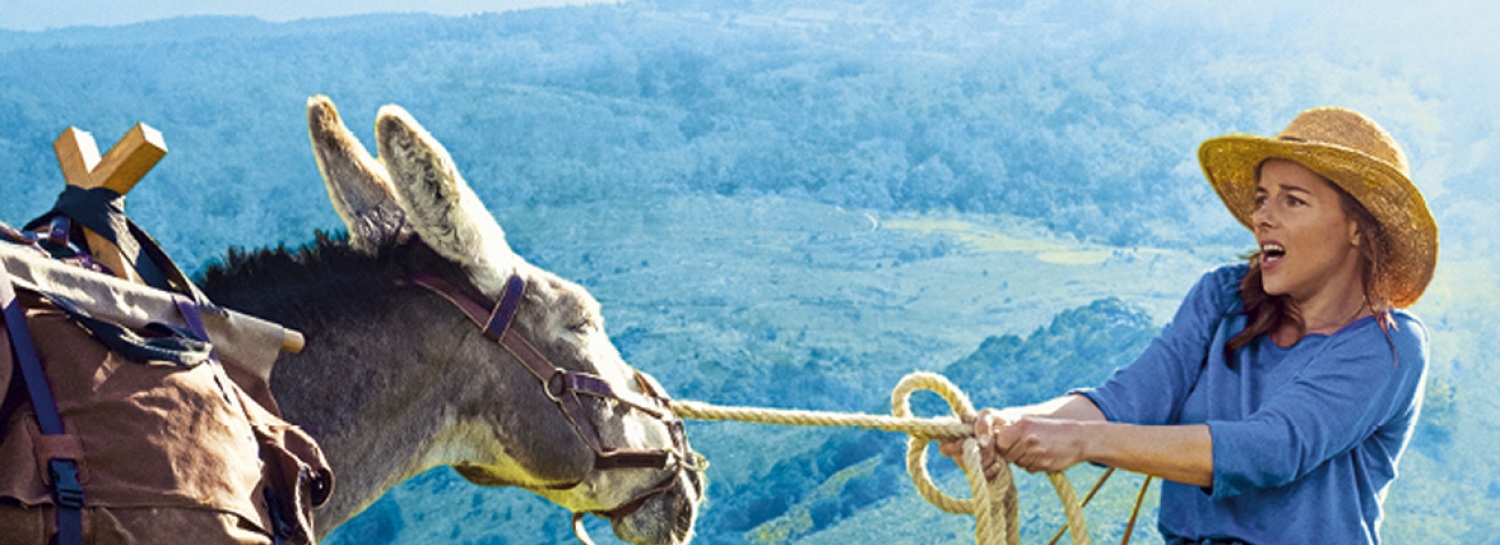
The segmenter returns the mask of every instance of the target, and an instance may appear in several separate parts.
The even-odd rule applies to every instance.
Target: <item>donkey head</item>
[[[527,263],[510,249],[503,231],[460,175],[447,151],[402,108],[392,105],[380,109],[375,127],[379,158],[373,158],[343,124],[331,100],[318,95],[308,101],[310,136],[331,202],[347,226],[351,244],[369,254],[418,247],[444,262],[425,271],[411,271],[415,283],[431,288],[434,301],[446,297],[460,303],[440,305],[443,323],[472,330],[453,349],[468,399],[457,399],[426,457],[425,465],[450,465],[476,485],[524,487],[574,512],[605,515],[620,538],[638,544],[673,545],[688,543],[703,491],[702,460],[688,447],[680,423],[659,403],[660,386],[626,364],[605,333],[598,302],[583,288]],[[499,325],[484,314],[515,316]]]

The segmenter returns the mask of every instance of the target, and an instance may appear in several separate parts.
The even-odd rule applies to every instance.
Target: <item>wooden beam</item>
[[[53,142],[54,150],[67,184],[85,189],[106,187],[121,195],[127,194],[168,152],[160,131],[139,122],[130,130],[101,158],[96,141],[90,133],[70,126]],[[139,284],[146,284],[125,258],[116,245],[91,230],[84,228],[86,241],[95,258],[123,279]],[[280,350],[289,353],[298,353],[305,347],[305,338],[299,331],[284,329]]]
[[[68,127],[54,142],[54,149],[68,184],[86,189],[106,187],[122,195],[127,194],[168,152],[161,132],[147,125],[139,123],[130,129],[101,159],[95,139],[91,134],[73,127]]]
[[[286,327],[283,332],[283,340],[280,348],[281,352],[295,354],[299,353],[305,348],[305,337],[298,331]]]
[[[129,192],[150,169],[154,167],[167,152],[161,132],[142,123],[138,123],[131,129],[101,158],[92,134],[69,126],[54,142],[54,149],[67,184],[85,189],[104,187],[123,195]],[[115,244],[91,230],[84,228],[85,239],[94,258],[114,272],[119,278],[143,284],[139,275]]]
[[[91,187],[106,187],[124,196],[167,154],[167,148],[160,132],[142,123],[138,123],[123,136],[104,156],[95,169],[91,169]]]
[[[82,187],[90,187],[90,174],[101,160],[95,139],[90,133],[70,126],[54,141],[53,146],[67,184]]]

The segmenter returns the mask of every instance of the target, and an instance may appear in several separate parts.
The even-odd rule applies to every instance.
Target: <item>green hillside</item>
[[[1304,107],[1348,105],[1378,118],[1408,150],[1414,174],[1441,226],[1442,257],[1435,281],[1415,310],[1432,330],[1432,356],[1424,416],[1386,504],[1385,540],[1393,544],[1494,542],[1500,487],[1495,458],[1497,403],[1484,386],[1495,382],[1500,279],[1491,244],[1500,228],[1495,87],[1500,84],[1500,51],[1490,37],[1497,9],[1462,2],[1337,6],[1282,0],[1244,5],[1185,1],[908,0],[636,0],[614,4],[455,18],[389,15],[272,23],[246,18],[196,17],[116,27],[0,33],[0,218],[16,225],[44,211],[62,186],[50,143],[69,124],[90,131],[105,148],[138,121],[162,130],[171,152],[130,196],[128,211],[190,271],[200,271],[230,248],[305,244],[316,230],[338,230],[308,146],[303,108],[308,95],[328,94],[363,139],[380,104],[402,104],[444,143],[521,255],[589,288],[603,304],[610,334],[629,361],[659,378],[678,397],[725,404],[883,412],[890,387],[912,370],[943,371],[984,405],[1023,403],[1097,381],[1158,330],[1202,271],[1235,259],[1251,243],[1202,180],[1194,152],[1202,139],[1227,132],[1274,133]],[[691,423],[692,442],[712,459],[709,500],[698,528],[699,543],[971,543],[972,523],[930,508],[914,493],[897,464],[902,437],[853,431]],[[479,489],[440,469],[401,485],[329,539],[334,544],[569,543],[566,512],[522,491]],[[1027,543],[1062,519],[1044,479],[1020,477]],[[1118,477],[1088,516],[1100,541],[1119,535],[1135,476]],[[933,470],[958,489],[954,469],[938,460]],[[1082,467],[1070,476],[1081,489],[1097,470]],[[608,543],[608,528],[593,520],[593,534]]]

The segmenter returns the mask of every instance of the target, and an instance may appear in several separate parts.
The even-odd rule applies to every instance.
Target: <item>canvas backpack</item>
[[[0,333],[0,421],[0,543],[159,543],[310,544],[315,538],[311,512],[331,494],[333,473],[312,436],[281,418],[263,374],[233,359],[256,350],[227,350],[211,341],[221,338],[247,344],[232,325],[255,321],[209,303],[156,246],[153,266],[168,280],[160,289],[134,285],[101,274],[84,253],[70,252],[69,229],[47,242],[57,225],[46,215],[28,231],[1,228],[8,242],[0,243],[0,290],[14,293],[7,301],[6,326]],[[138,324],[112,318],[151,307]],[[152,247],[156,245],[132,224],[122,223]],[[229,333],[213,335],[205,323]],[[34,361],[30,377],[25,367],[28,358]]]

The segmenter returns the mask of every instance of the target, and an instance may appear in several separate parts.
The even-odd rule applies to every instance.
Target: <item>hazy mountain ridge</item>
[[[1193,152],[1201,139],[1228,131],[1273,133],[1303,107],[1337,101],[1372,113],[1402,141],[1443,230],[1443,265],[1418,311],[1433,331],[1433,363],[1424,420],[1388,502],[1387,542],[1480,542],[1494,531],[1500,476],[1491,470],[1494,405],[1481,386],[1494,380],[1496,272],[1487,248],[1497,226],[1493,105],[1459,92],[1451,68],[1347,37],[1355,30],[1317,26],[1328,16],[1289,7],[1271,14],[1171,3],[1004,1],[816,2],[686,0],[529,11],[479,17],[371,16],[275,24],[244,18],[186,18],[130,26],[0,34],[0,219],[16,225],[46,209],[61,185],[50,142],[68,124],[92,131],[104,149],[137,120],[161,128],[172,151],[131,196],[129,211],[190,271],[222,256],[226,247],[305,243],[316,229],[337,229],[307,146],[303,104],[310,94],[331,94],[358,135],[367,139],[379,104],[401,103],[442,140],[524,257],[586,285],[600,298],[621,351],[678,395],[712,402],[877,411],[896,378],[912,369],[945,370],[984,404],[1027,402],[1091,380],[1134,356],[1125,347],[1149,337],[1204,268],[1230,260],[1249,242],[1200,178]],[[899,436],[694,423],[693,441],[716,462],[701,542],[970,542],[962,519],[943,515],[944,539],[888,533],[896,515],[933,518],[886,462]],[[557,543],[570,541],[560,510],[513,490],[479,490],[437,470],[398,488],[334,539],[341,543]],[[1044,519],[1051,491],[1024,483],[1029,521]],[[1121,518],[1114,503],[1090,521]]]
[[[178,238],[170,228],[158,229],[192,264],[215,258],[226,244],[299,243],[309,227],[330,227],[326,219],[274,209],[288,198],[317,200],[301,118],[302,102],[313,93],[332,95],[358,131],[382,102],[403,104],[446,142],[467,174],[475,180],[507,180],[506,190],[479,188],[492,203],[562,204],[606,200],[639,193],[776,194],[873,209],[948,209],[1030,216],[1061,232],[1118,245],[1188,246],[1198,241],[1231,242],[1238,231],[1200,180],[1192,152],[1203,138],[1229,130],[1273,132],[1297,110],[1336,95],[1379,116],[1413,151],[1419,170],[1432,151],[1453,147],[1432,122],[1446,104],[1418,63],[1317,54],[1289,61],[1286,46],[1250,40],[1258,26],[1184,25],[1167,14],[1092,4],[1071,9],[1044,2],[820,3],[749,2],[731,7],[696,1],[536,10],[463,18],[375,16],[271,24],[244,18],[185,18],[112,29],[77,29],[13,35],[0,60],[9,69],[0,78],[0,155],[19,181],[56,180],[55,167],[41,150],[67,124],[79,124],[106,143],[138,119],[162,129],[173,152],[136,199],[144,217],[181,209],[212,214],[242,230]],[[1444,163],[1454,185],[1486,164]],[[0,209],[7,218],[42,205],[40,198]],[[181,156],[214,157],[169,168]]]

